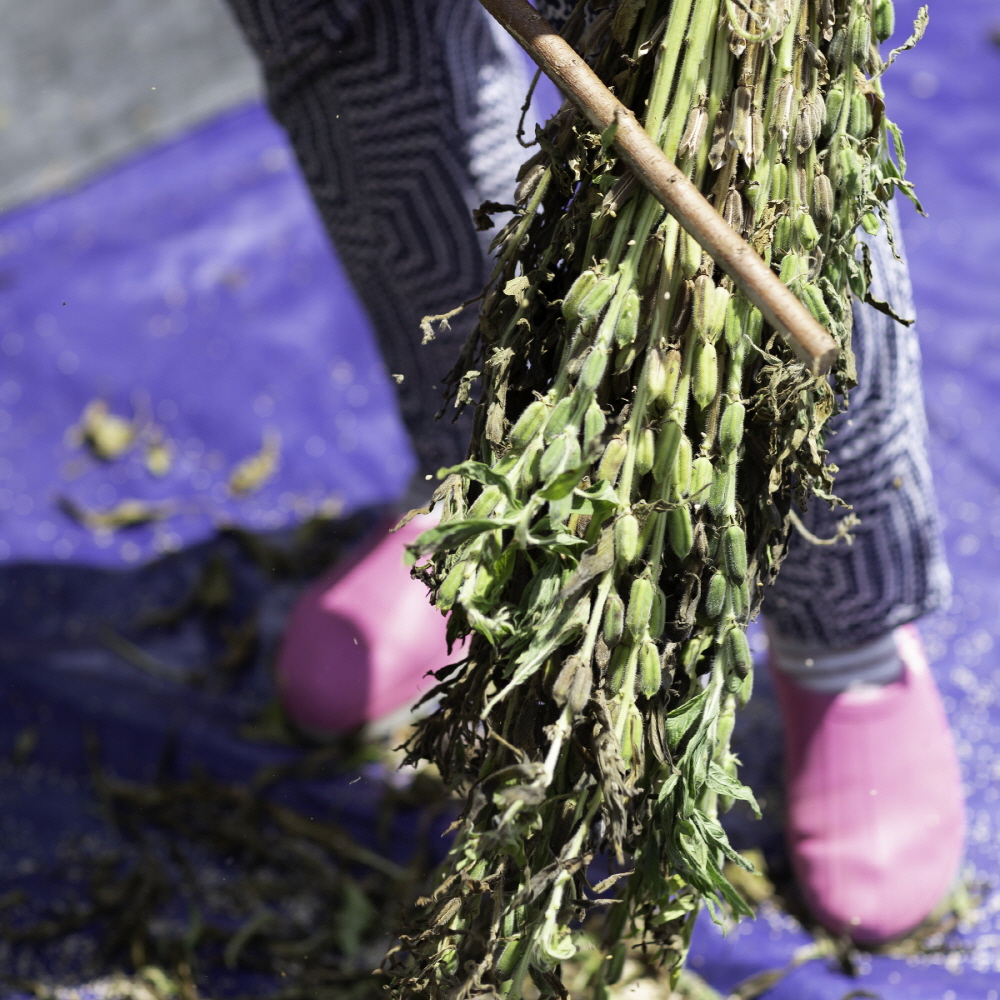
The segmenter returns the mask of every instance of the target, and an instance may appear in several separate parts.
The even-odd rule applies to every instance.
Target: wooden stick
[[[838,346],[832,337],[769,268],[751,246],[734,231],[688,178],[668,159],[627,108],[616,99],[587,64],[525,0],[479,0],[491,15],[512,35],[556,85],[577,104],[581,111],[601,133],[617,122],[613,144],[637,177],[717,263],[732,277],[750,301],[760,309],[765,319],[783,336],[796,355],[816,376],[826,374],[839,354]]]

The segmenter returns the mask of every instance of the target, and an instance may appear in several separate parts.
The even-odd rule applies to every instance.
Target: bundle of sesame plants
[[[398,997],[566,995],[560,964],[591,949],[589,989],[600,998],[620,975],[628,946],[679,975],[700,903],[721,916],[748,912],[722,873],[725,863],[747,864],[728,844],[718,816],[740,798],[755,806],[728,745],[736,711],[751,695],[754,667],[745,632],[782,560],[796,505],[832,501],[834,469],[825,461],[824,428],[854,382],[850,341],[852,297],[871,302],[869,257],[858,232],[890,228],[887,204],[897,188],[909,196],[899,132],[886,117],[879,78],[888,63],[877,48],[893,31],[892,0],[594,0],[579,5],[562,34],[662,150],[833,337],[840,351],[829,376],[804,363],[757,307],[617,153],[614,125],[602,131],[570,101],[536,136],[537,150],[521,169],[514,217],[495,236],[496,265],[476,327],[452,378],[459,407],[478,394],[470,460],[443,473],[435,499],[442,521],[411,546],[414,568],[447,618],[456,661],[437,675],[436,705],[407,746],[411,760],[431,760],[465,801],[446,866],[386,962]]]

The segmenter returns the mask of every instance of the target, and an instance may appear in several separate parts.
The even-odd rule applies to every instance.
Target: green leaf
[[[664,718],[665,730],[671,751],[675,751],[695,723],[700,719],[708,694],[707,689],[669,713]]]
[[[447,522],[420,534],[407,548],[411,556],[417,556],[440,550],[452,550],[464,542],[481,534],[511,526],[514,521],[507,519],[466,519]]]
[[[516,498],[510,481],[484,463],[469,460],[453,467],[439,470],[437,478],[442,479],[449,475],[458,475],[488,485],[494,486],[501,490],[514,510],[520,510],[522,505]]]
[[[757,818],[761,818],[760,809],[752,791],[730,775],[719,765],[714,761],[710,764],[706,782],[708,787],[720,794],[748,802],[753,810]]]

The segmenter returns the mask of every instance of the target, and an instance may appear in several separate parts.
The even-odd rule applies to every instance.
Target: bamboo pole
[[[509,32],[562,91],[574,101],[585,116],[602,133],[617,124],[613,144],[637,177],[715,261],[728,273],[813,374],[826,375],[839,353],[836,342],[743,238],[734,231],[688,178],[667,158],[631,113],[607,88],[587,64],[525,0],[479,0],[487,11]]]

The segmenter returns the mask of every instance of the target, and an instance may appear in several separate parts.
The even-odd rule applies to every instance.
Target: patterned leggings
[[[470,211],[484,200],[509,201],[515,171],[526,155],[514,138],[527,81],[523,60],[515,45],[474,0],[228,0],[264,70],[271,112],[288,133],[326,227],[371,319],[389,372],[404,375],[398,391],[401,412],[425,474],[464,458],[469,427],[433,418],[440,405],[439,381],[475,321],[470,310],[453,323],[452,331],[421,347],[420,318],[445,312],[479,293],[489,271],[482,236],[474,231]],[[943,604],[949,589],[925,447],[926,431],[919,377],[919,348],[915,333],[868,307],[855,308],[855,341],[861,379],[848,413],[837,419],[831,442],[832,460],[841,467],[836,489],[861,519],[854,546],[816,547],[797,535],[765,609],[774,627],[792,638],[840,649],[862,643]],[[913,314],[908,274],[882,240],[872,244],[877,296],[890,301],[900,315]],[[814,502],[803,519],[814,535],[833,535],[840,514]],[[574,0],[538,0],[539,10],[558,23]]]

